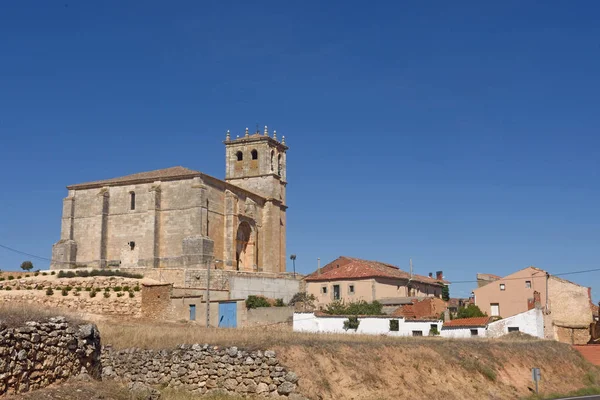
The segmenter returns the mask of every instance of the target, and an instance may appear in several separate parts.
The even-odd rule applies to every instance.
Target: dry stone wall
[[[26,322],[24,326],[14,328],[10,328],[0,323],[0,395],[8,393],[20,393],[41,388],[56,382],[60,382],[84,372],[95,378],[100,378],[100,370],[99,366],[101,350],[99,333],[95,325],[89,324],[78,325],[70,324],[62,317],[56,317],[44,322]]]
[[[206,345],[196,344],[192,345],[181,345],[173,350],[154,350],[130,349],[117,351],[105,346],[102,352],[102,378],[121,379],[126,382],[165,386],[201,394],[219,390],[244,395],[279,397],[293,399],[302,399],[303,397],[295,393],[298,380],[296,374],[286,369],[279,361],[273,351],[259,351],[251,352],[240,350],[236,347],[223,348]]]
[[[82,290],[89,289],[98,289],[103,290],[107,288],[123,287],[127,286],[132,289],[137,286],[141,286],[141,280],[132,278],[116,277],[103,277],[81,278],[50,278],[46,279],[38,277],[36,278],[28,278],[0,281],[0,290],[5,290],[9,287],[13,290],[20,290],[35,289],[40,287],[47,288],[51,288],[55,290],[69,286],[74,289],[81,288]]]

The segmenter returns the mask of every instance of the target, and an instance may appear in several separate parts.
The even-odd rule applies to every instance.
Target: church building
[[[232,139],[228,130],[225,142],[226,170],[224,181],[200,172],[179,166],[116,178],[68,186],[68,195],[63,202],[61,238],[53,247],[51,269],[61,269],[85,266],[98,268],[111,267],[176,268],[214,268],[254,272],[286,272],[286,153],[285,136],[279,142],[275,131],[270,137],[266,126],[263,133],[250,134],[247,129],[242,137]]]

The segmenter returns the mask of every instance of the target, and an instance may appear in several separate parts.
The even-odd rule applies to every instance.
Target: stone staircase
[[[595,365],[600,365],[600,345],[594,344],[589,344],[587,345],[574,345],[573,347],[581,353],[585,359]]]

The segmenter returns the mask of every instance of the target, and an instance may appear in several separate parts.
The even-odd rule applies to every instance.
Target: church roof
[[[406,280],[411,279],[418,282],[440,286],[447,282],[441,281],[430,277],[413,274],[411,278],[410,273],[404,271],[393,265],[381,262],[364,260],[356,258],[342,256],[323,267],[320,272],[316,271],[305,278],[306,281],[353,280],[351,279],[384,278],[401,279]]]
[[[124,184],[128,184],[152,182],[158,180],[171,180],[185,178],[191,178],[202,174],[198,171],[193,170],[180,166],[144,172],[134,174],[121,177],[66,186],[69,189],[83,189],[106,186],[115,186]]]

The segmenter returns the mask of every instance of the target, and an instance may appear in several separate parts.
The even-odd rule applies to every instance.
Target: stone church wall
[[[35,321],[27,322],[22,326],[0,329],[0,395],[5,394],[21,393],[45,387],[53,383],[61,382],[78,375],[83,371],[96,379],[100,379],[101,369],[100,362],[101,350],[99,333],[95,325],[89,324],[77,325],[73,323],[69,323],[61,316],[44,321]]]

